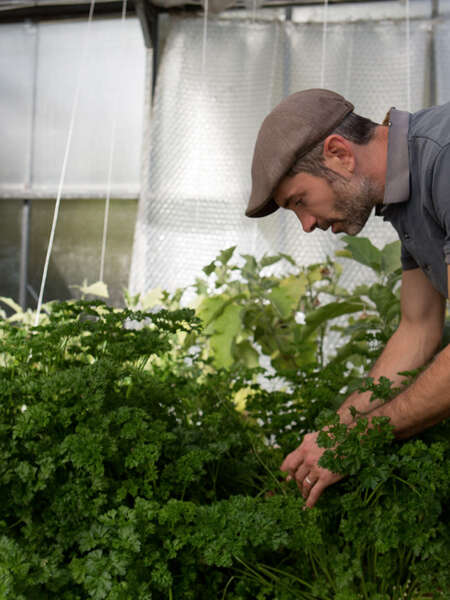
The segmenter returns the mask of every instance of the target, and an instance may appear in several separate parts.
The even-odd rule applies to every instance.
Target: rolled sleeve
[[[402,243],[401,250],[401,261],[402,269],[405,270],[409,270],[417,268],[419,266],[416,261],[411,255]]]

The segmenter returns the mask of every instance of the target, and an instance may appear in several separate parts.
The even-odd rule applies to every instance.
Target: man
[[[385,375],[398,386],[402,379],[400,372],[416,369],[434,359],[411,386],[386,404],[370,402],[370,392],[352,394],[338,410],[342,423],[351,424],[353,420],[349,408],[353,406],[370,419],[375,416],[388,416],[398,438],[406,438],[450,416],[450,345],[438,352],[441,343],[450,276],[450,103],[412,114],[392,108],[382,126],[354,114],[352,104],[336,93],[327,90],[313,89],[292,94],[277,106],[263,121],[255,146],[252,168],[252,190],[246,213],[250,217],[263,217],[280,208],[292,211],[300,221],[305,233],[317,228],[355,235],[363,228],[373,208],[396,228],[402,243],[401,323],[370,372],[375,381]],[[288,479],[295,479],[309,508],[314,506],[323,490],[343,477],[318,466],[318,462],[324,451],[317,444],[318,431],[306,435],[299,447],[287,456],[281,466]]]

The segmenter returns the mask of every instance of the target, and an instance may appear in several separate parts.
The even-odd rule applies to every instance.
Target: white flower
[[[25,404],[21,406],[21,411],[22,413],[26,411],[27,410],[27,406]]]
[[[303,312],[299,311],[295,313],[295,322],[302,325],[306,323],[305,315]]]

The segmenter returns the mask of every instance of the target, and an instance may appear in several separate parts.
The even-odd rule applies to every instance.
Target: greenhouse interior
[[[450,101],[450,0],[0,0],[0,458],[0,599],[16,600],[450,600],[450,322],[448,309],[450,266]],[[296,161],[304,160],[295,124],[282,135],[273,124],[296,92],[314,116],[336,96],[375,133],[360,143],[336,128],[334,109],[305,129],[328,161],[294,171],[294,158],[271,183],[256,214],[246,215],[260,182],[275,166],[261,152],[296,144]],[[293,182],[325,182],[336,212],[343,179],[354,182],[364,161],[385,178],[381,156],[388,167],[389,193],[407,197],[388,201],[365,192],[366,213],[357,235],[338,223],[350,223],[370,177],[359,177],[361,195],[348,192],[345,219],[307,221],[308,203]],[[395,215],[414,196],[408,218]]]
[[[329,232],[315,231],[305,244],[304,233],[289,215],[278,213],[266,219],[247,219],[244,214],[251,186],[250,169],[255,136],[265,115],[284,97],[298,90],[320,87],[330,88],[350,99],[359,113],[380,123],[391,106],[410,111],[445,102],[450,93],[448,2],[427,0],[281,4],[277,1],[215,4],[164,2],[96,2],[89,20],[90,2],[4,1],[0,7],[1,80],[0,122],[3,133],[0,166],[0,194],[3,211],[0,258],[3,272],[1,293],[27,307],[37,306],[57,196],[61,200],[43,299],[65,299],[77,295],[76,284],[104,280],[114,301],[121,301],[124,288],[141,293],[158,286],[170,289],[191,284],[199,272],[223,249],[235,245],[239,253],[263,254],[283,251],[304,264],[320,261],[339,247],[339,240]],[[372,216],[363,233],[379,246],[397,238],[390,225]],[[106,241],[104,235],[106,199],[108,203]],[[365,276],[357,270],[348,279]]]

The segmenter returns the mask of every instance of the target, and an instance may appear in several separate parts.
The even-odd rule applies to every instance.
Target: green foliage
[[[196,312],[204,325],[202,339],[186,338],[186,344],[201,343],[204,349],[203,358],[211,357],[216,368],[227,368],[241,364],[250,367],[258,365],[259,352],[269,357],[273,367],[277,369],[292,369],[313,362],[323,342],[323,333],[319,335],[320,326],[307,328],[297,317],[305,318],[320,302],[319,298],[326,285],[332,285],[339,269],[337,265],[313,265],[306,268],[299,268],[293,260],[285,255],[265,256],[258,262],[253,256],[244,255],[241,266],[230,263],[236,248],[232,247],[222,252],[215,261],[203,269],[207,279],[198,278],[194,287],[197,293]],[[274,266],[282,261],[289,264],[290,271],[281,275],[274,273]]]
[[[369,366],[398,325],[400,312],[398,285],[400,275],[399,242],[394,242],[379,251],[368,239],[344,236],[347,246],[336,255],[354,260],[373,270],[375,281],[372,285],[361,285],[350,291],[340,284],[342,264],[327,259],[324,263],[300,267],[287,255],[264,256],[259,260],[247,254],[235,261],[235,246],[223,251],[203,271],[205,277],[198,277],[194,286],[195,298],[192,304],[203,325],[202,331],[179,338],[179,349],[186,352],[193,348],[201,348],[202,358],[209,361],[214,368],[257,367],[263,357],[277,371],[294,370],[318,363],[323,367],[326,361],[324,347],[325,341],[331,330],[339,332],[342,340],[335,358],[337,362],[349,362],[358,368]],[[127,300],[134,306],[152,308],[157,305],[172,309],[179,308],[186,293],[192,297],[192,290],[179,289],[173,295],[156,288],[141,299],[137,297]]]
[[[373,359],[383,338],[398,318],[379,286],[385,286],[396,299],[393,250],[381,251],[351,240],[346,251],[376,272],[376,281],[359,293],[340,289],[340,266],[329,262],[300,270],[288,256],[245,258],[242,266],[231,265],[234,249],[225,250],[204,270],[206,278],[197,280],[197,318],[193,310],[179,309],[182,293],[153,292],[144,299],[129,297],[130,309],[118,310],[99,302],[52,303],[38,328],[29,319],[0,322],[0,595],[5,600],[53,599],[160,600],[384,600],[450,598],[450,535],[448,506],[450,497],[450,423],[443,423],[404,443],[393,440],[391,425],[382,418],[372,428],[355,413],[356,425],[350,428],[339,424],[334,412],[356,383],[353,366]],[[294,482],[287,483],[278,468],[285,456],[299,445],[304,434],[326,426],[319,439],[324,448],[323,466],[352,475],[326,490],[314,510],[307,510]],[[340,327],[347,338],[335,358],[324,365],[322,345],[331,318],[350,316],[353,321]],[[258,366],[260,352],[270,357],[277,375],[285,377],[285,388],[272,391],[256,383],[259,374],[272,378]],[[359,386],[386,402],[396,393],[388,380],[363,380]],[[291,272],[280,276],[266,271],[284,260]],[[172,309],[155,311],[153,307],[161,303]],[[98,288],[82,284],[87,295]],[[146,302],[151,311],[136,310]],[[364,359],[357,361],[359,346]]]

